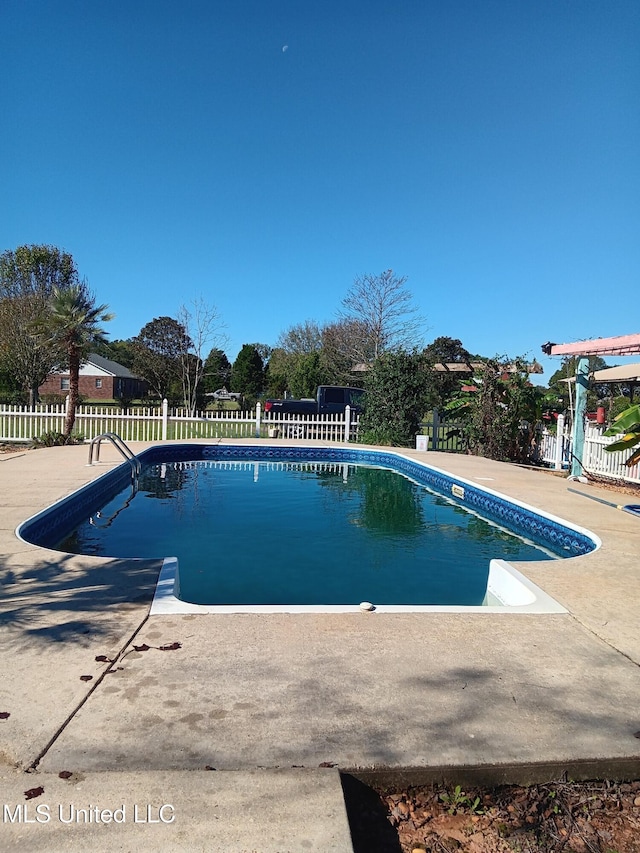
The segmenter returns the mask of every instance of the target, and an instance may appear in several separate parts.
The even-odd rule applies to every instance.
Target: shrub
[[[40,403],[44,405],[65,405],[66,395],[52,393],[46,394],[40,394]]]
[[[530,384],[526,362],[521,357],[513,360],[504,358],[488,360],[482,369],[471,380],[467,380],[458,396],[446,406],[446,410],[455,414],[462,422],[459,432],[465,445],[470,453],[499,461],[530,462],[537,458],[539,436],[541,427],[540,412],[542,392]]]
[[[54,430],[50,430],[32,439],[32,446],[36,447],[48,447],[70,445],[75,445],[84,443],[84,436],[78,433],[76,433],[66,436],[64,434]]]
[[[365,443],[398,446],[412,446],[419,431],[422,417],[432,401],[433,391],[427,370],[427,361],[422,353],[400,351],[381,355],[374,363],[366,378],[364,407],[360,422],[360,441]]]

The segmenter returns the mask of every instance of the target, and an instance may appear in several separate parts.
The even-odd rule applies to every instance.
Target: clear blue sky
[[[155,316],[176,316],[180,306],[200,296],[217,307],[227,328],[227,353],[232,362],[244,342],[274,343],[280,331],[307,319],[332,320],[355,276],[391,269],[404,276],[426,321],[425,343],[442,334],[459,338],[472,353],[537,356],[545,368],[544,382],[560,363],[542,356],[540,344],[640,332],[640,4],[635,0],[339,0],[2,0],[0,8],[3,54],[0,69],[1,136],[0,251],[31,243],[51,243],[71,252],[97,298],[118,316],[107,327],[112,338],[130,338]]]

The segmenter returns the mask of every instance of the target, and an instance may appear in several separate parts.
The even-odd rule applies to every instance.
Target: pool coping
[[[584,554],[601,548],[600,538],[588,529],[463,477],[457,477],[420,459],[412,459],[394,450],[345,447],[294,447],[256,442],[239,445],[220,443],[212,445],[185,443],[174,445],[154,444],[138,455],[142,462],[164,461],[191,462],[199,453],[202,460],[240,462],[317,463],[369,464],[397,471],[451,501],[499,526],[513,524],[518,534],[544,535],[555,544],[557,540],[569,542],[568,530],[574,534],[570,545]],[[256,613],[352,613],[361,610],[374,613],[466,613],[499,614],[509,613],[538,614],[567,613],[566,608],[505,559],[496,558],[490,561],[487,595],[500,604],[466,605],[393,605],[375,602],[365,602],[341,605],[206,605],[188,603],[175,594],[179,579],[179,563],[175,556],[165,555],[149,614],[215,614]],[[86,496],[95,497],[131,480],[131,467],[124,461],[121,465],[25,520],[16,529],[15,534],[22,541],[34,545],[33,538],[51,535],[56,526],[46,523],[50,517],[75,518],[82,513]]]

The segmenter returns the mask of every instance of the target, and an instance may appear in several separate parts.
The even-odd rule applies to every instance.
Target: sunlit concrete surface
[[[152,774],[193,773],[210,779],[225,771],[249,774],[278,770],[318,771],[320,766],[366,772],[533,765],[577,768],[640,767],[640,638],[638,630],[640,611],[640,519],[569,492],[563,477],[473,457],[406,450],[407,455],[594,531],[603,545],[591,555],[563,560],[514,565],[567,609],[567,614],[409,613],[182,615],[148,616],[161,561],[118,560],[67,555],[26,544],[15,536],[16,525],[121,461],[113,448],[103,446],[101,465],[89,468],[87,447],[51,448],[0,457],[0,763],[4,768],[3,797],[65,771],[96,784],[117,771],[138,796]],[[28,834],[36,846],[48,827],[34,826]],[[589,493],[610,499],[611,493],[584,486]],[[0,847],[8,826],[0,823]]]

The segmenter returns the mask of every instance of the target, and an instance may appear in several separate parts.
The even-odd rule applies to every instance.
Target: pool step
[[[0,801],[5,807],[4,819],[0,824],[0,848],[21,851],[63,850],[68,853],[90,850],[99,853],[115,850],[168,851],[206,851],[210,853],[299,853],[304,850],[332,853],[354,853],[339,774],[335,769],[309,770],[91,772],[74,774],[71,767],[66,779],[57,774],[19,772],[0,767]]]

